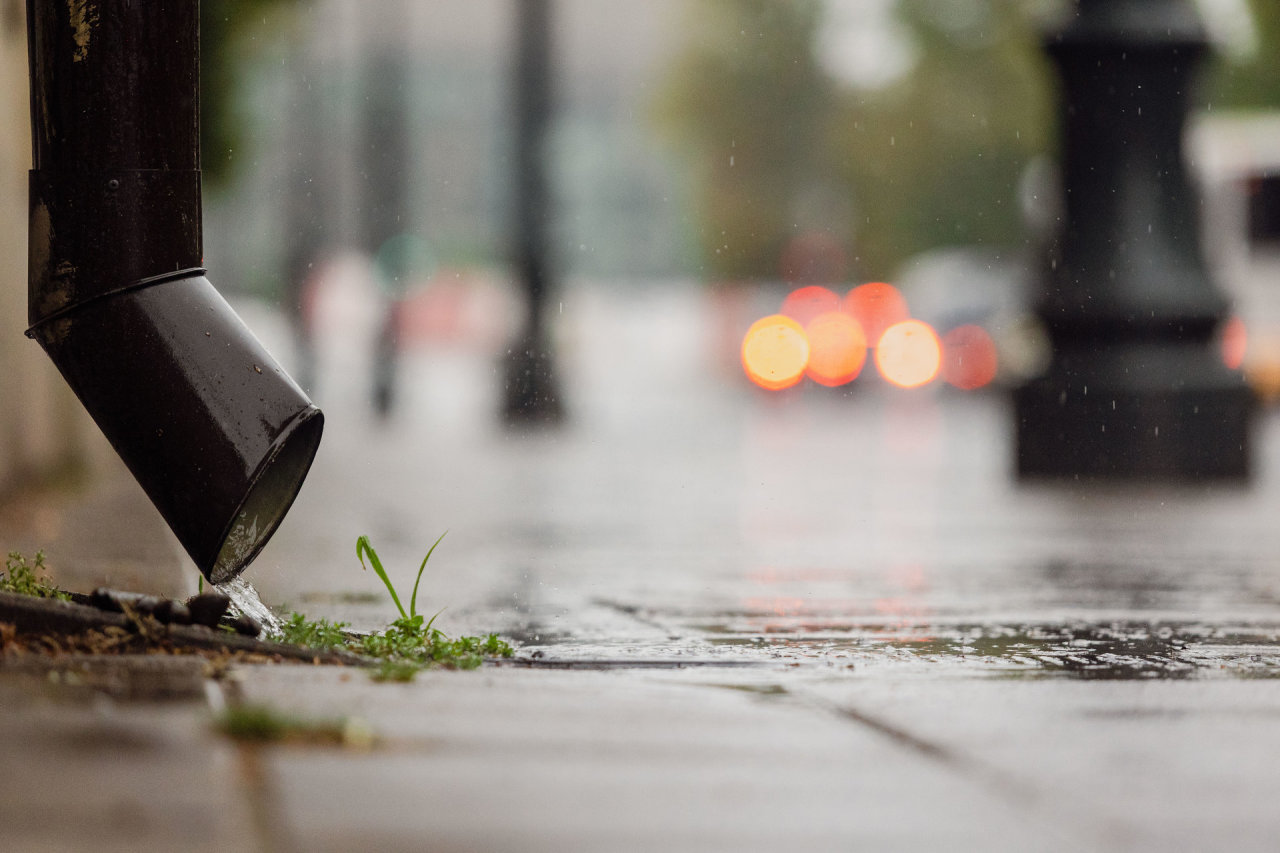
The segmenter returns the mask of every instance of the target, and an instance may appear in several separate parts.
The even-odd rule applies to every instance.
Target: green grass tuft
[[[451,638],[429,623],[423,624],[420,616],[410,619],[398,619],[383,632],[354,640],[349,647],[352,651],[382,660],[390,671],[409,674],[396,676],[395,680],[409,680],[416,671],[434,667],[468,670],[479,667],[486,657],[509,657],[515,652],[510,645],[492,633],[485,638],[470,636]]]
[[[330,622],[325,619],[310,620],[301,613],[293,612],[282,625],[279,640],[283,642],[323,650],[338,649],[347,647],[349,636],[345,630],[349,625],[344,622]]]
[[[377,554],[366,535],[359,536],[356,545],[356,554],[361,563],[362,569],[366,568],[364,561],[367,556],[376,573],[383,582],[399,612],[402,619],[417,618],[416,602],[420,581],[429,559],[448,531],[444,531],[429,549],[420,565],[411,594],[409,611],[406,613],[394,585],[381,563]]]
[[[345,720],[308,720],[284,714],[266,705],[249,704],[229,708],[216,719],[215,726],[225,735],[239,741],[262,743],[292,742],[297,743],[343,745],[351,741],[350,731],[354,728]]]
[[[389,681],[402,683],[411,681],[423,668],[417,664],[405,661],[388,659],[381,662],[371,675],[373,680],[381,682]]]
[[[284,621],[279,639],[283,642],[321,650],[342,649],[374,660],[379,664],[372,677],[380,681],[410,681],[419,672],[427,668],[474,669],[482,665],[486,657],[511,657],[514,653],[512,646],[492,633],[485,637],[463,636],[452,638],[434,626],[440,611],[427,620],[415,610],[420,581],[428,561],[443,538],[443,533],[429,549],[419,568],[407,611],[377,554],[365,535],[357,539],[357,552],[362,568],[367,568],[365,558],[385,585],[400,614],[385,630],[369,635],[350,634],[348,623],[309,618],[295,611]],[[253,722],[250,715],[244,722]]]
[[[366,637],[355,638],[347,644],[350,650],[382,661],[382,667],[374,676],[380,680],[408,681],[420,670],[434,667],[473,669],[479,667],[487,656],[509,657],[515,652],[510,645],[492,633],[485,638],[466,636],[452,638],[433,626],[439,611],[428,621],[415,609],[420,582],[428,561],[446,534],[441,534],[428,550],[418,570],[407,613],[394,586],[367,536],[358,536],[356,550],[363,569],[366,557],[384,584],[400,615],[386,630]]]
[[[56,600],[69,601],[71,596],[59,589],[44,576],[45,572],[44,553],[39,551],[35,555],[33,564],[29,564],[23,554],[11,551],[6,560],[4,573],[0,573],[0,591]]]

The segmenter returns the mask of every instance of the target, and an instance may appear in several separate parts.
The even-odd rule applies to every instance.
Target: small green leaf
[[[417,574],[411,596],[410,615],[416,615],[416,599],[421,578],[428,561],[436,547],[448,532],[447,529],[433,544],[428,551],[421,564]]]
[[[436,619],[447,607],[443,607],[438,611],[437,611],[425,625],[424,632],[429,632],[433,630],[432,627]],[[436,631],[437,634],[442,632]]]
[[[511,656],[511,646],[492,634],[485,638],[464,636],[453,639],[433,626],[444,607],[428,620],[416,612],[416,597],[427,562],[446,534],[441,534],[428,551],[419,568],[410,601],[410,609],[407,614],[376,553],[365,535],[357,539],[357,554],[363,568],[367,569],[366,556],[387,588],[400,613],[400,618],[393,620],[384,631],[364,636],[342,636],[344,644],[348,650],[381,661],[381,667],[373,676],[379,680],[409,680],[419,671],[426,668],[444,667],[458,669],[472,669],[481,666],[486,656]],[[288,626],[309,639],[326,627],[322,621],[313,625],[299,616]]]
[[[366,535],[362,535],[357,538],[356,552],[363,569],[368,570],[363,560],[366,553],[376,573],[385,584],[402,618],[408,618],[394,587]]]
[[[301,613],[293,612],[281,627],[281,638],[283,642],[319,649],[343,648],[349,643],[345,630],[348,626],[345,622],[330,622],[324,619],[310,620]]]

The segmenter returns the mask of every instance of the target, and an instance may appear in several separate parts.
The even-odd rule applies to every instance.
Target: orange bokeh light
[[[926,323],[916,320],[906,320],[890,326],[881,337],[875,353],[875,362],[882,377],[892,384],[905,388],[915,388],[928,383],[936,377],[940,368],[942,352],[941,344],[934,330]]]
[[[862,326],[868,345],[877,346],[881,336],[888,327],[906,320],[910,317],[906,301],[897,288],[890,284],[882,282],[871,282],[853,288],[844,299],[843,309],[854,317]]]
[[[831,311],[818,315],[805,326],[811,349],[806,374],[810,379],[825,386],[834,387],[851,382],[860,372],[866,360],[866,339],[861,326],[852,316],[839,311]]]
[[[963,325],[949,331],[942,337],[943,355],[942,375],[945,381],[961,390],[975,390],[986,386],[995,379],[998,368],[998,357],[995,343],[985,329],[977,325]]]
[[[744,370],[752,382],[767,390],[782,390],[798,383],[803,376],[810,357],[810,345],[803,327],[793,318],[779,314],[766,317],[753,323],[744,337],[741,354]]]
[[[1232,370],[1239,370],[1243,365],[1247,349],[1248,336],[1246,327],[1242,319],[1237,316],[1233,316],[1223,325],[1221,333],[1221,355],[1225,366]]]
[[[795,289],[784,299],[779,313],[794,319],[803,326],[807,326],[813,319],[822,314],[839,310],[841,305],[840,296],[823,286],[812,285]]]

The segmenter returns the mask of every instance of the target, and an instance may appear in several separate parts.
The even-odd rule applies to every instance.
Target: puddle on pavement
[[[831,663],[869,670],[884,667],[911,667],[940,674],[976,674],[1021,677],[1061,676],[1088,679],[1112,679],[1226,677],[1280,678],[1280,625],[1213,626],[1201,623],[1120,622],[1099,623],[991,624],[836,625],[797,624],[784,631],[775,623],[759,634],[740,631],[745,625],[717,623],[696,626],[714,648],[757,651],[775,659]]]
[[[1035,619],[978,621],[972,618],[896,614],[888,618],[865,615],[851,616],[834,609],[823,612],[772,612],[756,607],[701,612],[596,601],[605,611],[624,614],[627,620],[580,632],[552,627],[552,620],[532,618],[522,629],[509,627],[502,634],[518,642],[518,664],[565,668],[804,667],[845,670],[858,675],[905,675],[935,677],[1067,678],[1105,680],[1236,678],[1280,678],[1280,622],[1254,618],[1210,620],[1173,616],[1142,619],[1121,613],[1086,619]]]

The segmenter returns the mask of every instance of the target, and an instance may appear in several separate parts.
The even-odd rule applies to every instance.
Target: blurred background
[[[901,0],[776,3],[765,0],[667,0],[638,9],[587,0],[557,0],[551,7],[549,104],[540,155],[546,170],[547,263],[560,296],[582,289],[638,289],[662,282],[714,303],[706,344],[733,366],[746,317],[778,309],[786,292],[808,284],[843,294],[861,282],[889,281],[940,335],[964,324],[982,325],[1000,352],[998,378],[1013,384],[1040,367],[1036,336],[1024,319],[1025,292],[1055,218],[1055,82],[1040,46],[1042,35],[1072,4],[1047,0],[971,0],[947,5]],[[434,3],[213,0],[203,5],[207,260],[225,293],[257,298],[294,323],[294,371],[318,395],[328,349],[310,350],[310,335],[345,338],[355,349],[336,360],[351,367],[355,353],[430,346],[499,350],[512,339],[524,308],[513,272],[513,87],[518,25],[512,0]],[[1246,332],[1230,324],[1224,357],[1244,368],[1267,398],[1280,391],[1280,307],[1272,292],[1280,214],[1280,137],[1267,112],[1280,103],[1280,72],[1270,60],[1280,40],[1280,10],[1257,0],[1201,0],[1199,8],[1218,51],[1203,76],[1188,145],[1205,202],[1206,245],[1217,283],[1232,294]]]
[[[546,267],[545,327],[569,430],[625,453],[632,431],[681,433],[681,423],[732,423],[746,412],[902,393],[934,402],[971,394],[1003,413],[1003,393],[1043,365],[1043,345],[1025,305],[1055,219],[1056,85],[1040,44],[1045,30],[1073,8],[1063,0],[706,0],[555,0],[550,5],[546,122],[538,153],[545,170]],[[399,450],[502,435],[502,367],[530,311],[514,252],[517,67],[517,0],[202,0],[204,235],[210,278],[324,410],[332,437],[320,454],[349,458],[341,483],[361,476],[349,455],[382,442]],[[1201,76],[1188,136],[1212,275],[1233,300],[1237,317],[1223,328],[1223,359],[1243,369],[1264,401],[1280,395],[1280,7],[1267,0],[1198,0],[1215,52]],[[0,2],[0,347],[0,495],[90,476],[111,459],[36,347],[25,339],[25,173],[30,163],[22,1]],[[922,319],[941,344],[933,370],[898,382],[881,363],[777,377],[775,366],[744,370],[744,337],[754,322],[784,309],[802,323],[869,282],[888,284],[893,319]],[[449,489],[392,487],[417,514],[442,519],[428,533],[385,522],[386,536],[412,552],[448,525]],[[350,524],[334,534],[341,547],[388,514],[353,499]],[[467,478],[438,453],[413,477]],[[1008,442],[998,413],[976,435],[1002,455]],[[885,428],[884,441],[912,447],[912,429]],[[960,351],[979,374],[954,374]],[[305,490],[297,512],[320,511]]]
[[[1013,384],[1040,367],[1035,333],[1023,319],[1024,292],[1055,218],[1055,83],[1040,46],[1042,35],[1071,3],[973,0],[946,6],[902,0],[777,3],[728,0],[669,0],[633,10],[621,4],[560,0],[551,6],[550,100],[540,155],[546,171],[547,262],[559,291],[678,284],[715,303],[708,344],[733,364],[744,314],[778,308],[785,293],[808,283],[839,293],[868,281],[890,282],[939,334],[966,324],[981,324],[1000,352],[999,378]],[[513,86],[518,24],[512,2],[375,3],[215,0],[203,5],[207,260],[225,293],[254,298],[285,313],[295,328],[293,370],[318,394],[327,349],[311,352],[311,334],[333,337],[336,322],[355,350],[374,355],[446,343],[496,351],[510,341],[524,307],[513,274]],[[1217,283],[1232,294],[1243,325],[1224,328],[1226,354],[1267,398],[1280,391],[1280,308],[1265,281],[1273,276],[1280,141],[1267,112],[1280,102],[1280,74],[1269,60],[1280,37],[1280,11],[1256,0],[1201,0],[1199,8],[1218,51],[1204,72],[1188,144],[1205,203],[1206,244]]]

